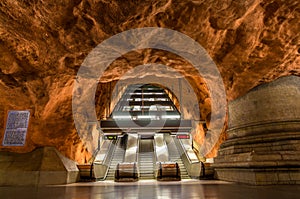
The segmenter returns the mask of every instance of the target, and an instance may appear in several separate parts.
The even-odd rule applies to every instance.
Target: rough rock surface
[[[180,0],[123,1],[119,0],[72,0],[54,1],[36,0],[32,1],[22,0],[1,0],[0,5],[0,112],[0,140],[2,140],[5,123],[6,111],[13,109],[21,110],[30,109],[32,114],[27,142],[25,147],[0,148],[2,150],[22,152],[30,151],[39,146],[54,146],[65,155],[79,162],[86,162],[90,155],[76,133],[72,116],[72,91],[77,71],[88,53],[100,43],[109,37],[128,29],[146,27],[164,27],[179,31],[189,36],[198,42],[205,48],[216,64],[223,78],[228,102],[243,95],[253,87],[286,75],[300,75],[299,63],[300,52],[299,33],[300,5],[298,1],[290,0],[190,0],[186,1]],[[198,96],[202,114],[201,117],[209,122],[210,102],[209,93],[201,78],[190,74],[189,64],[180,57],[163,51],[147,49],[141,51],[128,53],[113,63],[106,75],[101,79],[100,90],[95,97],[97,102],[100,98],[104,105],[109,98],[109,92],[107,83],[118,80],[127,70],[142,63],[162,63],[176,69],[190,80]],[[101,108],[102,104],[97,104],[97,111],[100,116],[106,108]],[[204,136],[198,135],[199,139]]]

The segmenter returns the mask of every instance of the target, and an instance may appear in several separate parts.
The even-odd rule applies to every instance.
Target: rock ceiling
[[[1,0],[0,5],[0,110],[0,127],[3,133],[6,112],[11,109],[30,109],[32,113],[30,128],[31,133],[27,140],[26,149],[6,149],[18,151],[29,151],[38,146],[53,145],[69,157],[81,162],[86,161],[87,157],[85,148],[78,138],[73,124],[71,106],[73,84],[78,70],[81,64],[90,51],[107,38],[129,29],[147,27],[163,27],[178,31],[187,35],[199,43],[208,53],[216,64],[223,78],[228,102],[243,95],[252,88],[260,84],[271,81],[281,76],[292,75],[300,75],[300,51],[299,32],[300,6],[299,1],[291,0],[179,0],[124,1],[120,0],[64,0],[60,1],[32,0]],[[164,51],[145,49],[145,50],[130,52],[116,60],[102,78],[101,88],[108,82],[118,80],[128,70],[140,64],[153,63],[160,63],[172,67],[195,82],[199,81],[188,72],[189,64],[182,58]],[[194,90],[204,90],[203,96],[198,99],[204,103],[207,91],[202,83],[193,83]],[[97,97],[104,97],[100,92]]]

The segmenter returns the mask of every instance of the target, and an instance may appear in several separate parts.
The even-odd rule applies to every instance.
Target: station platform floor
[[[211,180],[184,180],[176,182],[160,182],[153,180],[146,180],[144,181],[133,182],[128,183],[108,181],[94,182],[85,182],[66,185],[56,185],[37,187],[16,187],[10,186],[4,187],[0,187],[0,198],[13,199],[40,199],[107,199],[136,199],[134,198],[151,199],[188,199],[192,198],[199,199],[270,199],[300,199],[300,185],[281,185],[255,186],[240,184]]]

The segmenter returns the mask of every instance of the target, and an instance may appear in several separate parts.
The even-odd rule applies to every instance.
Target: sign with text
[[[13,110],[8,112],[8,116],[7,118],[5,132],[3,141],[2,145],[5,146],[23,146],[25,145],[26,137],[29,121],[30,115],[30,111],[24,110],[26,111],[17,111]]]
[[[190,139],[190,135],[188,134],[178,134],[176,135],[177,139]]]
[[[118,136],[116,135],[105,135],[105,139],[108,140],[117,140]]]

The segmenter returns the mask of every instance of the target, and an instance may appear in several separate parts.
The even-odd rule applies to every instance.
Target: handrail
[[[100,148],[97,148],[90,159],[89,158],[88,163],[93,163],[96,157],[96,156],[100,150]]]
[[[179,140],[180,143],[183,148],[184,152],[186,155],[190,163],[196,163],[200,162],[198,158],[193,150],[190,145],[183,143],[183,140]]]
[[[110,160],[109,158],[112,158],[112,155],[114,151],[113,149],[112,149],[115,144],[114,150],[116,148],[116,141],[112,141],[114,142],[111,142],[108,150],[108,154],[107,152],[104,158],[103,163],[104,165],[108,165]]]
[[[99,161],[94,161],[93,166],[94,164],[94,173],[96,178],[99,179],[105,179],[107,175],[109,169],[109,165],[112,158],[112,155],[116,149],[116,144],[120,141],[120,137],[117,141],[111,141],[107,140],[108,143],[109,141],[109,145],[104,152],[101,153],[105,155],[101,158],[103,159],[99,158]],[[103,148],[104,147],[100,148],[103,149]]]
[[[103,163],[107,161],[106,160],[110,152],[111,148],[113,144],[112,145],[112,141],[106,140],[105,140],[98,151],[97,154],[94,159],[93,163],[101,164],[105,164]],[[109,146],[104,146],[107,144]]]
[[[192,148],[189,148],[191,149],[187,151],[186,149],[187,149],[182,142],[182,140],[174,138],[174,140],[179,150],[182,155],[181,157],[189,175],[190,176],[193,178],[200,178],[201,172],[202,168],[201,170],[202,165],[198,158],[195,154]],[[191,158],[192,153],[194,156],[194,158]]]

